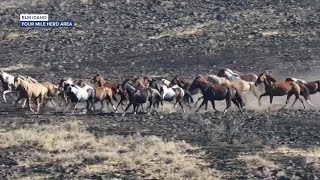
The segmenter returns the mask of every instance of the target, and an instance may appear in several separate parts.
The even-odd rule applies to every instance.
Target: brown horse
[[[196,111],[197,112],[204,104],[207,111],[207,107],[208,101],[211,101],[214,110],[217,111],[215,107],[215,100],[219,101],[224,100],[226,100],[227,105],[224,111],[224,114],[231,105],[231,101],[236,105],[241,113],[243,113],[242,110],[243,105],[244,107],[243,100],[240,93],[234,88],[227,86],[222,85],[220,84],[216,84],[214,85],[208,81],[203,76],[199,75],[198,75],[193,82],[190,87],[190,91],[197,89],[200,89],[203,95],[203,101],[199,107]]]
[[[267,74],[263,73],[261,73],[258,77],[257,81],[255,83],[256,87],[259,84],[263,83],[265,86],[265,93],[261,95],[260,96],[258,102],[260,106],[261,104],[260,99],[264,96],[269,96],[270,98],[270,104],[272,104],[274,95],[275,96],[282,96],[287,95],[287,99],[285,105],[281,108],[283,108],[288,104],[289,100],[292,95],[295,95],[295,99],[294,102],[291,107],[293,107],[297,100],[298,100],[298,98],[303,105],[305,110],[306,108],[300,96],[301,90],[300,86],[296,83],[291,81],[290,82],[282,81],[277,81],[271,76]],[[306,95],[309,96],[309,95],[310,94]]]
[[[172,86],[177,85],[182,88],[185,92],[185,94],[183,98],[185,104],[188,105],[185,103],[191,104],[189,103],[193,103],[193,100],[192,95],[194,95],[200,93],[200,90],[199,89],[195,89],[191,91],[189,90],[191,89],[189,89],[192,83],[190,82],[188,82],[184,80],[178,76],[175,76],[172,80],[169,85],[169,87],[174,87]]]
[[[112,102],[112,97],[113,99],[113,100],[117,101],[116,96],[115,98],[114,93],[111,88],[103,86],[104,87],[99,87],[95,88],[95,101],[94,101],[95,103],[99,101],[100,101],[101,105],[100,111],[101,110],[102,110],[104,106],[104,105],[103,101],[105,100],[112,105],[114,113],[116,110],[116,109]]]
[[[123,106],[123,102],[126,100],[128,100],[128,95],[122,91],[119,91],[120,85],[122,84],[117,83],[113,83],[105,80],[101,75],[98,74],[92,78],[91,81],[92,84],[98,83],[98,86],[101,87],[105,86],[106,87],[111,88],[112,92],[113,90],[113,95],[115,96],[116,94],[120,95],[120,100],[117,106],[116,105],[116,109],[118,108],[120,104]],[[116,99],[117,98],[113,97],[112,99]]]
[[[255,83],[258,77],[257,75],[253,73],[249,73],[243,74],[237,71],[229,69],[230,68],[223,68],[219,70],[217,76],[223,77],[227,78],[227,79],[232,81],[233,80],[241,79],[246,81]]]

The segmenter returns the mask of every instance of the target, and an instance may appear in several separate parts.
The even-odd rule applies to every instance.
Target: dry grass
[[[257,155],[241,155],[236,159],[243,162],[247,165],[247,167],[253,170],[255,170],[260,167],[265,167],[270,169],[274,169],[279,168],[279,166],[273,162],[261,156]]]
[[[305,159],[305,163],[308,165],[314,166],[316,169],[320,168],[320,148],[310,148],[306,149],[296,148],[291,148],[283,146],[284,147],[281,147],[267,151],[268,154],[275,156],[279,155],[291,157],[302,157]]]
[[[31,128],[21,129],[0,133],[0,148],[10,147],[14,146],[31,145],[37,150],[27,158],[16,159],[20,166],[32,167],[34,165],[38,165],[50,163],[58,163],[65,167],[72,164],[86,164],[80,171],[78,175],[91,175],[99,173],[112,172],[117,172],[125,170],[136,170],[140,176],[149,179],[155,178],[158,179],[217,179],[221,178],[223,174],[219,171],[209,168],[207,163],[202,160],[203,152],[194,154],[187,153],[187,150],[198,149],[183,141],[175,142],[168,142],[154,136],[143,137],[139,135],[126,137],[120,136],[107,136],[99,139],[89,132],[85,130],[84,126],[76,122],[70,122],[65,124],[55,125],[34,126]]]
[[[261,154],[257,155],[258,154],[252,155],[242,155],[238,156],[237,160],[245,163],[249,169],[255,171],[259,168],[264,167],[270,169],[282,169],[281,164],[278,164],[273,161],[274,160],[285,157],[288,158],[296,157],[300,157],[304,158],[304,161],[306,165],[308,165],[312,166],[316,169],[320,169],[320,148],[310,148],[306,149],[296,148],[291,148],[287,147],[283,146],[285,147],[280,147],[273,149],[265,149]]]

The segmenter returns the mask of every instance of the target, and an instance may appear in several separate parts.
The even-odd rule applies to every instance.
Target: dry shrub
[[[8,132],[0,133],[0,148],[4,148],[13,146],[30,145],[35,147],[36,152],[26,158],[17,159],[20,165],[26,166],[30,166],[38,164],[57,163],[63,166],[74,164],[84,163],[85,165],[80,171],[78,175],[90,175],[107,172],[117,172],[125,170],[135,170],[143,177],[149,179],[155,178],[158,179],[218,179],[222,177],[222,173],[214,169],[209,168],[207,163],[202,160],[203,152],[191,154],[187,153],[187,150],[198,149],[183,141],[175,142],[168,142],[156,136],[150,136],[144,137],[137,135],[127,137],[114,135],[101,138],[97,138],[92,134],[85,130],[84,126],[75,121],[58,125],[48,125],[34,126],[30,128],[14,130]]]

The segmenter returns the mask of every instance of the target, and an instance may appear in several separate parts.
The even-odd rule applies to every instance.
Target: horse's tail
[[[184,99],[188,100],[189,103],[193,103],[194,101],[192,96],[190,92],[185,90],[184,91],[185,95],[184,93]],[[189,100],[190,100],[190,101],[189,102]]]
[[[300,94],[301,95],[303,96],[305,100],[309,100],[310,96],[310,92],[308,88],[303,84],[301,83],[296,83],[299,85],[300,89],[301,89]]]
[[[112,99],[117,102],[117,98],[114,92],[112,91],[111,90],[112,94]]]
[[[233,98],[241,105],[241,107],[245,106],[245,104],[243,100],[242,94],[240,93],[238,89],[232,86],[228,89],[231,89],[229,90],[230,92],[232,87],[235,91],[235,94]]]
[[[298,93],[295,95],[300,95],[302,93],[303,89],[304,88],[300,88],[302,87],[297,83],[293,81],[289,82],[291,83],[292,87],[295,92],[292,93]]]

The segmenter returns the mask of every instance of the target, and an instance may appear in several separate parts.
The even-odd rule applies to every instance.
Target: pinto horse
[[[177,76],[175,76],[170,83],[168,87],[174,87],[172,86],[177,85],[183,89],[184,89],[185,93],[185,97],[184,95],[183,99],[185,103],[188,102],[189,104],[194,102],[192,96],[193,95],[200,93],[199,89],[196,89],[192,91],[190,91],[189,86],[190,88],[191,84],[190,82],[186,82],[186,81]]]
[[[3,71],[4,70],[0,70],[0,80],[2,84],[3,90],[3,94],[2,92],[3,99],[5,103],[7,102],[6,95],[7,94],[13,91],[15,91],[14,84],[14,77],[15,79],[14,75],[8,73]]]
[[[320,80],[308,82],[304,80],[293,78],[286,78],[285,82],[286,81],[293,81],[299,84],[303,84],[309,91],[310,94],[314,94],[318,92],[320,92]]]
[[[174,107],[170,113],[176,108],[178,104],[180,105],[183,111],[184,112],[185,112],[184,108],[182,104],[183,97],[185,96],[185,90],[184,90],[180,87],[177,85],[170,87],[167,86],[169,81],[168,81],[164,79],[161,80],[161,83],[159,83],[154,79],[153,78],[150,82],[150,87],[157,89],[159,89],[161,95],[161,99],[162,111],[164,110],[163,101],[174,102],[175,100]],[[190,107],[190,106],[185,103],[185,105]]]
[[[275,96],[282,96],[287,95],[287,99],[284,106],[281,108],[283,108],[288,104],[289,100],[292,95],[295,95],[295,99],[294,102],[291,107],[293,107],[297,100],[298,100],[298,98],[303,105],[305,110],[306,108],[300,96],[301,92],[301,87],[296,83],[292,81],[277,81],[270,75],[263,73],[261,73],[258,77],[257,81],[255,83],[256,86],[263,83],[265,86],[265,93],[261,95],[260,96],[258,102],[260,106],[261,104],[260,99],[264,96],[269,96],[270,98],[270,104],[272,104],[274,95]],[[309,94],[308,91],[306,95],[307,99],[309,99]]]
[[[242,109],[243,105],[244,107],[243,100],[240,93],[234,88],[227,86],[219,84],[214,85],[208,81],[202,76],[198,75],[194,80],[191,85],[189,89],[191,91],[196,89],[200,89],[203,95],[203,101],[199,107],[196,111],[197,113],[204,104],[205,106],[205,110],[207,110],[207,107],[208,101],[211,101],[214,110],[217,111],[215,107],[215,100],[219,101],[224,100],[226,100],[227,105],[223,113],[227,112],[227,108],[231,107],[231,102],[233,102],[238,108],[241,113],[243,113]]]
[[[94,101],[95,97],[95,90],[90,86],[86,84],[85,85],[84,87],[81,87],[77,85],[75,85],[71,82],[70,84],[68,81],[65,81],[63,89],[65,94],[70,98],[71,102],[71,103],[75,104],[73,109],[72,114],[74,114],[74,113],[77,108],[78,103],[81,102],[85,101],[87,104],[86,109],[89,110],[90,110],[90,102],[93,107],[94,111],[95,109]],[[68,108],[69,104],[68,105],[67,103],[65,111]]]
[[[228,68],[223,68],[219,70],[217,76],[222,77],[228,78],[227,79],[232,81],[233,80],[237,80],[241,79],[246,81],[255,83],[258,77],[257,75],[253,73],[249,73],[243,74],[239,72],[232,70]]]

